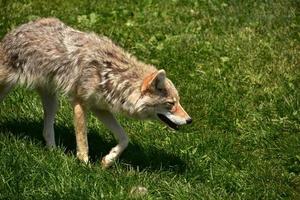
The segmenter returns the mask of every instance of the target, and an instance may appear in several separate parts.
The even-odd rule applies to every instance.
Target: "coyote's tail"
[[[5,83],[9,74],[9,69],[6,63],[7,63],[5,57],[5,55],[2,45],[1,41],[0,44],[0,84],[3,83],[1,84]]]

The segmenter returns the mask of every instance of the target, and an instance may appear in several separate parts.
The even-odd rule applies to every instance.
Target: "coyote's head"
[[[179,102],[179,98],[178,93],[175,87],[171,81],[167,78],[164,70],[160,70],[149,75],[144,78],[141,88],[141,98],[138,100],[137,105],[139,111],[138,115],[143,118],[155,118],[159,119],[165,123],[170,127],[177,130],[180,125],[188,124],[192,122],[192,118],[188,115],[182,107]]]

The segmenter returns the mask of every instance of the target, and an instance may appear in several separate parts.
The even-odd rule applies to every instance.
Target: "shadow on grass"
[[[139,145],[134,142],[132,142],[121,156],[121,163],[125,163],[129,165],[134,168],[138,168],[140,170],[146,170],[157,171],[155,170],[174,171],[180,173],[184,172],[186,168],[186,163],[179,157],[173,154],[166,153],[163,149],[158,149],[152,146],[149,147],[149,149],[144,149]],[[16,136],[21,137],[29,137],[33,142],[45,144],[42,134],[43,126],[43,121],[5,121],[0,123],[0,130],[5,132],[9,132]],[[88,139],[89,145],[89,154],[91,162],[96,165],[100,162],[102,157],[107,154],[110,150],[116,143],[106,141],[98,134],[99,130],[93,129],[89,129]],[[56,143],[64,149],[66,153],[70,153],[76,156],[76,143],[74,131],[73,127],[68,127],[59,125],[55,125],[55,131]]]

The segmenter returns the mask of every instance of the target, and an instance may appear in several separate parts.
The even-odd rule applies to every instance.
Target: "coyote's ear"
[[[159,89],[163,89],[166,77],[166,72],[162,69],[158,71],[147,76],[143,81],[141,89],[142,94],[144,93],[151,88]]]

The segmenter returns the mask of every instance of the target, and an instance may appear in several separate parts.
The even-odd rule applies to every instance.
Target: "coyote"
[[[93,33],[87,33],[76,30],[66,25],[58,19],[52,18],[44,18],[24,24],[7,34],[0,44],[0,102],[16,84],[24,85],[28,88],[36,90],[41,97],[44,111],[44,121],[43,136],[48,147],[55,147],[54,124],[55,115],[58,107],[57,95],[58,91],[69,97],[74,109],[74,123],[77,147],[77,159],[88,163],[88,147],[86,118],[88,109],[112,131],[118,143],[102,160],[102,166],[106,168],[111,166],[128,145],[128,137],[122,127],[116,120],[113,113],[122,113],[128,116],[141,119],[159,119],[175,130],[179,125],[188,124],[193,121],[180,105],[177,91],[171,81],[167,78],[164,69],[157,70],[154,66],[141,62],[118,46],[106,37],[97,35]]]

